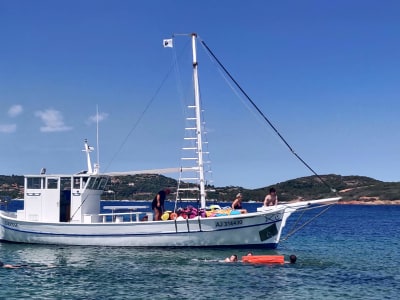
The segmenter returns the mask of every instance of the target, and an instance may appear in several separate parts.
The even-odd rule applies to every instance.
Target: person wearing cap
[[[162,214],[163,214],[165,209],[164,207],[164,203],[167,195],[169,195],[171,191],[169,190],[171,189],[165,189],[163,190],[158,192],[152,202],[152,208],[154,212],[154,220],[156,221],[160,221],[161,219]]]
[[[242,206],[242,198],[243,198],[241,193],[238,193],[236,196],[235,200],[233,201],[231,206],[233,210],[234,209],[243,209]]]

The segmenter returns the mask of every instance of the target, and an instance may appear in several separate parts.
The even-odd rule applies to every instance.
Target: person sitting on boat
[[[277,194],[275,188],[270,188],[269,193],[265,198],[264,201],[264,206],[273,206],[278,204],[278,199]]]
[[[231,212],[231,214],[238,213],[247,213],[247,210],[242,208],[242,199],[243,197],[241,193],[238,193],[236,196],[235,200],[232,203],[231,207],[234,211]]]
[[[237,262],[238,260],[238,258],[236,254],[235,254],[231,255],[232,256],[226,258],[224,261],[227,262]]]
[[[236,197],[232,203],[231,207],[233,208],[231,209],[243,209],[242,206],[242,199],[243,197],[241,193],[238,193],[236,196]]]
[[[154,212],[154,220],[157,221],[161,220],[161,217],[165,209],[164,207],[164,203],[166,198],[166,196],[170,194],[170,189],[165,189],[163,190],[158,192],[152,202],[152,208]]]

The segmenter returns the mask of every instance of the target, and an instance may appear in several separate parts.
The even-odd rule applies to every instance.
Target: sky
[[[182,154],[184,118],[182,100],[192,96],[190,87],[191,75],[190,40],[185,36],[176,36],[173,48],[163,48],[162,41],[174,34],[195,32],[209,47],[302,159],[318,174],[357,175],[393,182],[400,181],[400,17],[400,1],[343,0],[333,1],[294,0],[272,1],[205,0],[201,1],[115,0],[56,1],[0,0],[0,175],[38,174],[44,166],[48,173],[75,173],[88,168],[82,151],[85,138],[96,150],[91,159],[100,161],[101,172],[111,172],[179,167]],[[241,186],[247,188],[259,188],[300,177],[313,175],[293,154],[257,114],[229,86],[199,44],[199,76],[214,186]],[[185,66],[177,71],[171,66],[175,58]]]

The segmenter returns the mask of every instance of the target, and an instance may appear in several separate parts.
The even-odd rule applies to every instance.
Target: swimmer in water
[[[17,265],[5,264],[1,261],[0,262],[0,267],[3,268],[14,269],[23,267],[21,265]]]
[[[236,254],[235,254],[231,255],[232,256],[226,258],[224,261],[227,262],[237,262],[238,260],[238,258]]]
[[[291,256],[290,254],[289,260],[290,264],[295,264],[297,259],[296,255],[292,254]]]

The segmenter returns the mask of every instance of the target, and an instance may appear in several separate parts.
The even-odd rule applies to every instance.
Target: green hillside
[[[400,182],[384,182],[367,177],[359,176],[343,176],[331,174],[321,176],[326,183],[338,191],[333,194],[328,187],[318,177],[314,176],[304,177],[277,183],[272,186],[277,189],[280,201],[307,200],[335,196],[336,194],[342,196],[343,200],[360,200],[364,201],[381,200],[400,200]],[[120,200],[124,199],[131,200],[151,200],[159,190],[167,187],[174,191],[177,185],[176,180],[171,178],[160,175],[146,174],[139,175],[112,177],[107,186],[103,199],[114,200],[112,199]],[[238,192],[243,193],[245,201],[262,201],[271,186],[267,186],[259,189],[247,189],[237,186],[216,187],[212,186],[208,188],[214,191],[208,193],[208,198],[218,201],[232,201]],[[0,175],[0,197],[23,198],[23,176],[14,175],[10,176]]]

